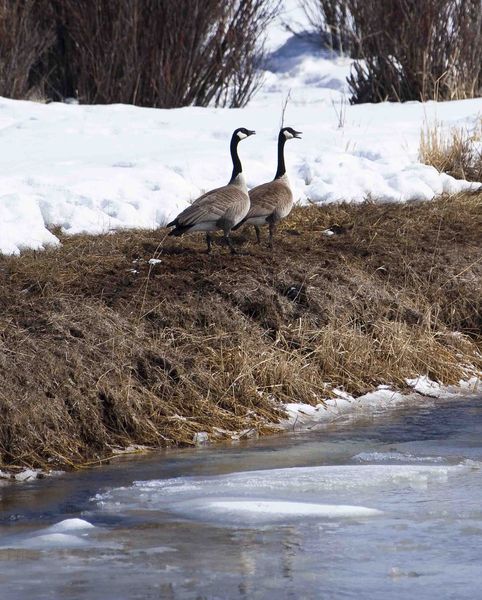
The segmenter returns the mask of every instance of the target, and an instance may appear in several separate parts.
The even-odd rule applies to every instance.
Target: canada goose
[[[262,184],[250,190],[249,194],[251,205],[248,213],[244,219],[232,229],[238,229],[241,225],[245,223],[254,225],[258,243],[261,243],[260,232],[260,226],[268,223],[269,229],[269,246],[272,247],[272,242],[275,229],[278,222],[289,214],[293,205],[293,197],[288,178],[286,172],[284,158],[284,147],[286,140],[294,138],[301,138],[301,132],[296,131],[290,127],[285,127],[280,130],[278,138],[278,164],[276,174],[274,180],[270,182]]]
[[[235,130],[231,136],[230,149],[233,166],[232,176],[228,184],[208,192],[198,198],[172,221],[166,227],[175,227],[168,235],[179,236],[187,232],[202,231],[206,232],[207,252],[211,251],[211,231],[222,230],[224,234],[224,238],[229,246],[232,254],[236,253],[229,236],[231,229],[247,215],[250,204],[248,192],[237,150],[238,143],[243,139],[256,133],[243,127]]]

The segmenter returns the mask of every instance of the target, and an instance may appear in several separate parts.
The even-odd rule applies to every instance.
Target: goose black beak
[[[298,139],[302,139],[301,134],[303,133],[298,131],[293,131],[294,135],[294,138]]]
[[[255,135],[256,133],[256,131],[252,130],[248,130],[248,136]]]

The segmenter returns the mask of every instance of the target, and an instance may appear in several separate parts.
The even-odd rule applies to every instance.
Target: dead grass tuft
[[[0,258],[0,465],[75,465],[104,459],[115,448],[140,443],[155,447],[192,443],[194,434],[203,430],[215,435],[248,429],[267,434],[282,415],[281,401],[320,403],[335,385],[357,394],[381,384],[394,384],[403,390],[405,378],[423,374],[450,385],[469,373],[466,365],[480,368],[482,194],[467,194],[426,203],[341,205],[296,209],[283,227],[273,252],[255,245],[252,231],[241,231],[237,238],[247,251],[245,256],[230,257],[224,248],[216,248],[212,257],[203,254],[203,241],[195,236],[165,241],[157,255],[162,262],[154,266],[148,264],[165,232],[127,231],[110,235],[65,237],[61,248]],[[336,222],[343,234],[327,237],[321,232]]]
[[[440,172],[444,172],[458,179],[464,179],[469,181],[482,182],[482,117],[479,117],[478,121],[473,129],[453,128],[449,134],[444,133],[440,124],[436,122],[432,125],[427,125],[421,134],[419,156],[421,162],[433,166]]]

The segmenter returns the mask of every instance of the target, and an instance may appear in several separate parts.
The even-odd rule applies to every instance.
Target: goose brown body
[[[262,184],[252,189],[249,193],[251,205],[246,216],[245,222],[251,224],[260,226],[271,223],[275,224],[290,214],[293,204],[293,196],[287,176],[285,175],[268,183]]]
[[[254,225],[258,243],[261,241],[260,232],[260,226],[269,225],[269,245],[272,246],[273,237],[277,224],[283,219],[289,215],[293,206],[293,195],[286,172],[284,160],[284,145],[287,139],[299,138],[301,133],[289,127],[281,129],[278,138],[278,166],[274,180],[260,185],[250,190],[249,195],[251,205],[245,218],[232,229],[237,229],[244,223]]]
[[[211,252],[211,231],[222,230],[226,241],[230,248],[232,253],[236,253],[229,236],[231,229],[245,218],[249,210],[250,204],[247,186],[242,171],[242,166],[237,151],[237,145],[240,140],[256,133],[245,128],[239,128],[232,134],[230,148],[233,165],[232,177],[228,184],[210,191],[197,198],[190,206],[185,209],[171,222],[166,226],[175,228],[168,235],[179,236],[189,232],[206,232],[207,251]]]
[[[204,231],[229,230],[242,220],[248,213],[250,206],[248,191],[246,185],[229,184],[210,191],[195,200],[192,205],[183,210],[170,225],[175,225],[178,231],[173,230],[172,235],[180,235],[188,231]]]

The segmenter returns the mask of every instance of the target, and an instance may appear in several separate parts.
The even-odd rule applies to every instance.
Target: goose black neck
[[[277,171],[275,177],[275,179],[282,177],[286,172],[284,157],[284,147],[286,140],[286,138],[283,133],[280,132],[278,139],[278,162]]]
[[[237,135],[233,135],[230,146],[230,150],[233,164],[233,168],[231,180],[232,182],[242,171],[242,167],[241,162],[238,155],[237,148],[238,144],[240,140]]]

